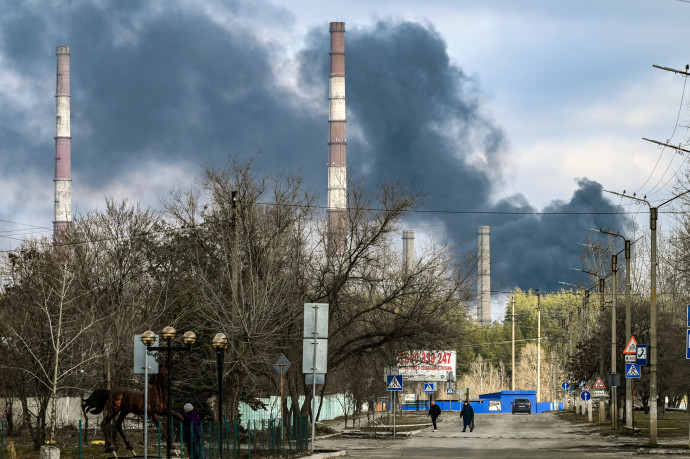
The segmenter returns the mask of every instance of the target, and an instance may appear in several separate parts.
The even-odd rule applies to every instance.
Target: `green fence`
[[[201,424],[201,445],[187,445],[180,442],[183,429],[182,423],[173,421],[172,432],[179,434],[178,441],[181,457],[191,459],[219,459],[288,456],[309,449],[310,424],[307,417],[299,417],[294,420],[290,417],[284,420],[279,418],[261,421],[231,422],[226,419],[223,423],[217,422],[206,422]],[[162,438],[162,427],[159,420],[157,436],[157,455],[159,459],[166,456],[165,446]],[[82,448],[83,440],[80,420],[79,429],[79,458],[82,459]],[[2,424],[2,455],[0,459],[5,459],[4,421]],[[156,456],[149,454],[150,458]]]
[[[287,456],[309,449],[310,428],[309,419],[305,417],[283,419],[275,418],[263,420],[254,420],[230,422],[226,419],[224,423],[216,422],[208,422],[202,423],[201,445],[194,445],[188,450],[186,445],[179,443],[182,436],[182,423],[173,421],[173,432],[180,434],[176,439],[181,451],[181,457],[192,459],[219,459]],[[157,433],[148,437],[158,444],[153,447],[157,452],[157,457],[161,458],[166,456],[165,443],[161,435],[162,427],[159,420]],[[5,459],[6,455],[5,422],[0,420],[0,459]],[[78,431],[78,458],[83,458],[83,428],[80,420]],[[156,457],[156,455],[149,453],[149,457]],[[153,445],[149,444],[149,452]]]

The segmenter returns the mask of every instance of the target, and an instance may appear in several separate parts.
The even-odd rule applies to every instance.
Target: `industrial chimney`
[[[329,87],[329,147],[328,170],[328,204],[327,208],[329,253],[334,254],[340,254],[345,253],[347,229],[347,186],[346,163],[346,117],[345,94],[345,44],[344,40],[345,28],[345,22],[331,22],[329,28],[331,40]]]
[[[70,95],[70,46],[60,46],[56,48],[57,61],[56,104],[55,166],[54,185],[54,222],[53,233],[54,239],[58,240],[60,233],[66,229],[71,220],[71,166]]]
[[[490,284],[490,226],[479,226],[478,233],[478,295],[477,318],[478,322],[487,325],[491,323]]]
[[[408,274],[412,271],[414,264],[414,231],[410,230],[404,230],[402,235],[403,243],[402,261],[403,263],[403,274]]]

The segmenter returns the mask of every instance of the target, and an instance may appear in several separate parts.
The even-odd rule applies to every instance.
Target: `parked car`
[[[531,414],[531,403],[529,399],[525,398],[515,398],[512,403],[512,414],[520,412]]]

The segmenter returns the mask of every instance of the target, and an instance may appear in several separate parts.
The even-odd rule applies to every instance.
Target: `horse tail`
[[[101,413],[104,409],[109,398],[110,393],[110,389],[97,389],[86,399],[82,405],[82,410],[93,415]]]

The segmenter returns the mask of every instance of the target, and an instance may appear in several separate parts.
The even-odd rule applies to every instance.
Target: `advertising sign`
[[[449,373],[455,376],[456,370],[456,351],[409,351],[398,355],[398,365],[399,373],[408,381],[447,381]]]

